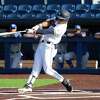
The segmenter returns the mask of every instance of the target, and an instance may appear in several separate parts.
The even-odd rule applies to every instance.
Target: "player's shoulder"
[[[22,34],[20,32],[16,32],[15,35],[15,37],[22,37]]]

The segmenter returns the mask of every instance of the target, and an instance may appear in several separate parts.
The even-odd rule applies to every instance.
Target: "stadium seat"
[[[51,4],[61,4],[61,0],[47,0],[47,3],[48,5]],[[46,0],[43,0],[45,1],[46,1]]]
[[[52,14],[47,13],[46,15],[47,19],[54,18],[55,18],[57,14],[56,13],[52,13]]]
[[[91,12],[94,13],[100,13],[100,4],[92,4],[91,7]]]
[[[44,4],[44,0],[5,0],[5,4],[13,4],[17,5],[26,4],[30,5],[37,4]]]
[[[3,9],[4,14],[7,14],[16,13],[17,9],[17,6],[15,5],[5,5]]]
[[[3,11],[3,7],[4,6],[0,5],[0,20],[4,18]]]
[[[14,14],[10,14],[6,15],[6,19],[9,20],[18,20],[20,18],[16,15],[18,14],[12,13]]]
[[[30,5],[19,5],[18,8],[18,13],[21,14],[30,13],[32,9],[32,6]]]
[[[0,13],[4,12],[3,11],[3,7],[4,6],[0,5]]]
[[[40,5],[33,5],[32,12],[35,13],[44,13],[46,10],[46,6],[44,5],[38,4]]]
[[[19,1],[21,0],[6,0],[4,1],[5,5],[9,5],[7,4],[11,5],[15,4],[13,5],[17,5],[21,3],[23,3]]]
[[[75,5],[71,4],[65,4],[63,5],[62,5],[61,9],[67,10],[71,13],[74,13],[75,11]]]
[[[100,19],[100,13],[97,13],[96,16],[97,19]]]
[[[18,14],[18,18],[21,19],[32,20],[37,21],[47,19],[46,15],[47,17],[47,15],[43,13],[25,13],[23,14]]]
[[[37,4],[44,4],[44,0],[28,0],[26,1],[30,1],[31,6],[32,5]]]
[[[92,0],[84,0],[85,5],[86,4],[90,4],[91,5],[92,4]]]
[[[54,13],[58,13],[60,9],[60,5],[56,4],[49,4],[51,5],[47,5],[47,10],[46,8],[47,13],[51,13],[50,14]]]
[[[56,15],[58,14],[54,13],[50,15],[50,18],[56,18]]]
[[[36,20],[46,20],[48,18],[46,14],[44,13],[38,13],[36,16]]]
[[[71,13],[71,19],[73,19],[80,18],[80,14],[78,13]]]
[[[82,13],[86,13],[89,12],[90,8],[90,5],[86,4],[77,4],[76,7],[76,12],[82,14]]]
[[[32,20],[36,19],[35,16],[35,15],[30,14],[26,13],[21,15],[19,13],[18,17],[19,19]]]
[[[71,19],[76,18],[76,14],[75,13],[71,13],[70,17]]]
[[[61,5],[66,4],[81,4],[81,0],[60,0],[60,4],[63,4]]]
[[[4,18],[6,17],[2,14],[0,14],[0,20],[6,19]]]
[[[83,13],[85,14],[81,14],[81,18],[89,19],[94,18],[95,18],[95,14],[91,13]]]

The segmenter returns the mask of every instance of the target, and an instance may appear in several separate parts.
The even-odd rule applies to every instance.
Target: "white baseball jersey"
[[[45,40],[53,43],[54,44],[58,44],[61,40],[62,37],[66,31],[67,27],[67,23],[65,24],[57,24],[55,27],[51,26],[47,29],[43,29],[42,31],[42,29],[38,29],[37,32],[43,33],[43,35],[41,39],[41,40]]]

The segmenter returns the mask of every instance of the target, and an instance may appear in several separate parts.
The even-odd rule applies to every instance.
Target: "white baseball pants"
[[[41,43],[40,43],[36,51],[34,61],[32,72],[27,83],[33,83],[29,81],[31,81],[30,77],[31,79],[31,76],[33,76],[37,78],[42,68],[42,66],[44,70],[46,74],[47,74],[54,77],[55,78],[61,82],[62,82],[64,78],[62,78],[64,77],[59,74],[52,68],[53,58],[56,54],[57,52],[57,48],[56,50],[54,44],[50,43],[50,44],[43,42]]]

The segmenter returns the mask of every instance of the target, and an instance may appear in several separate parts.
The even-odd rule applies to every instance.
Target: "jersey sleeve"
[[[37,31],[37,33],[48,34],[54,34],[54,27],[52,26],[48,27],[50,28],[44,29],[39,28]]]
[[[19,32],[17,32],[13,35],[16,37],[21,37],[21,33]]]

